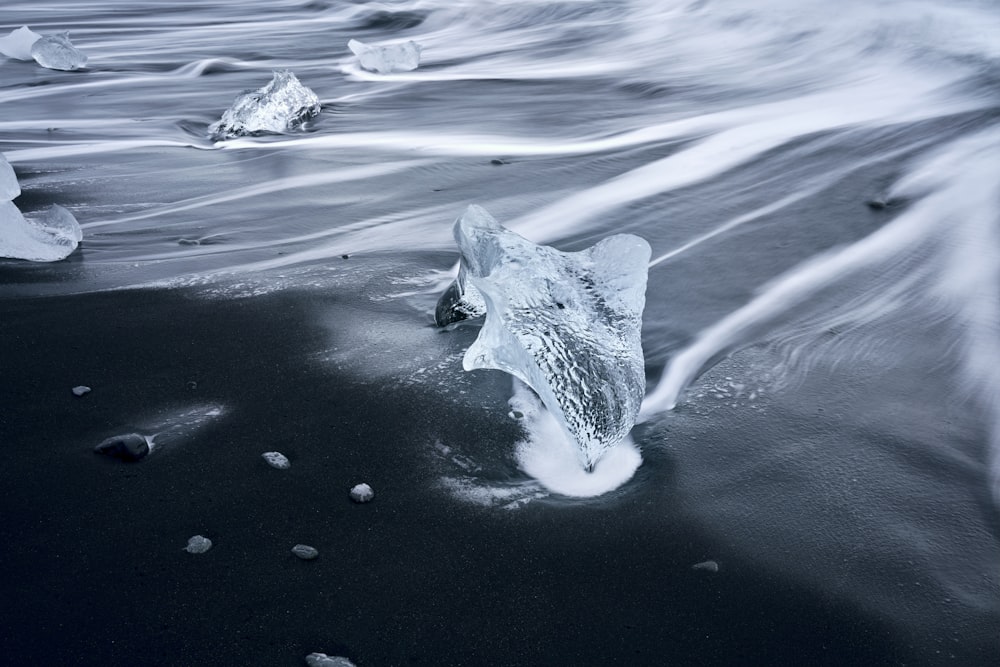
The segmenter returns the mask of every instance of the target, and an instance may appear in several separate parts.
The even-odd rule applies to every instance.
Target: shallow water
[[[529,239],[576,251],[613,232],[638,233],[653,246],[643,332],[649,394],[633,438],[645,461],[634,477],[604,499],[572,500],[547,491],[518,469],[518,442],[432,440],[405,443],[409,455],[427,465],[426,493],[438,502],[483,505],[493,512],[593,511],[635,493],[649,500],[649,513],[681,516],[772,577],[888,620],[917,662],[979,664],[996,651],[1000,600],[996,502],[1000,494],[1000,154],[1000,14],[993,1],[800,2],[538,1],[409,0],[402,2],[11,2],[0,7],[0,31],[25,26],[44,34],[65,30],[90,60],[82,72],[55,72],[28,62],[0,61],[0,147],[21,180],[23,211],[58,203],[75,213],[84,230],[83,246],[65,262],[38,266],[0,259],[0,305],[35,296],[90,295],[104,290],[189,288],[202,299],[251,299],[279,291],[350,295],[369,318],[318,312],[339,332],[336,344],[302,351],[303,358],[337,372],[431,396],[452,407],[507,414],[506,395],[480,376],[460,379],[460,342],[470,342],[474,328],[439,335],[426,325],[456,259],[450,224],[472,202]],[[213,142],[206,131],[241,91],[261,87],[276,69],[289,69],[320,96],[324,110],[300,132]],[[366,42],[415,40],[423,46],[421,67],[413,72],[379,75],[361,70],[346,44],[351,37]]]

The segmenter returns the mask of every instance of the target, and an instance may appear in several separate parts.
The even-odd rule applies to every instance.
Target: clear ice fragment
[[[240,94],[219,121],[209,127],[212,138],[219,139],[258,133],[281,133],[294,128],[309,119],[318,115],[321,109],[319,98],[313,91],[302,85],[296,76],[289,70],[274,71],[272,80],[262,88]]]
[[[0,38],[0,54],[12,58],[24,61],[29,61],[33,59],[32,52],[32,45],[42,36],[33,32],[27,26],[23,26],[13,31],[5,37]]]
[[[567,253],[531,242],[503,227],[482,208],[472,205],[456,223],[453,231],[462,256],[457,280],[440,299],[436,313],[437,323],[442,326],[485,311],[485,321],[478,337],[464,355],[463,369],[495,369],[507,372],[531,387],[577,447],[578,461],[589,471],[605,452],[622,442],[634,425],[645,390],[644,360],[641,347],[641,329],[650,247],[641,237],[625,234],[614,235],[585,250]]]
[[[357,503],[366,503],[371,501],[374,497],[374,492],[371,486],[366,483],[361,483],[354,486],[350,491],[350,498]]]
[[[82,238],[82,230],[73,215],[63,207],[54,205],[45,211],[26,219],[12,202],[0,202],[0,257],[42,262],[58,261],[66,257],[75,250]]]
[[[422,47],[414,41],[410,41],[403,43],[384,45],[371,45],[353,39],[348,42],[348,47],[358,58],[363,69],[383,74],[416,70],[419,65],[420,55]]]
[[[20,195],[21,191],[14,171],[10,164],[2,154],[0,154],[0,201],[9,201]]]
[[[272,467],[278,469],[289,469],[291,465],[289,460],[286,456],[279,452],[273,451],[275,452],[266,452],[262,454],[262,458]]]
[[[68,31],[59,34],[40,37],[31,45],[30,54],[39,65],[50,69],[67,71],[84,68],[87,62],[87,56],[73,45],[70,41]]]

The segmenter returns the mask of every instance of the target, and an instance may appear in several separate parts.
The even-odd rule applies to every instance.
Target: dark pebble
[[[137,461],[145,457],[150,451],[149,446],[144,436],[136,433],[114,436],[103,441],[94,448],[94,452],[122,460],[132,462]]]

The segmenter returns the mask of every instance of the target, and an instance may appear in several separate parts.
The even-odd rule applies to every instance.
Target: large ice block
[[[82,238],[82,231],[74,216],[63,207],[55,205],[26,219],[12,201],[0,202],[0,257],[20,259],[42,262],[58,261],[66,257],[75,250]]]
[[[367,70],[384,74],[394,72],[413,71],[419,66],[420,55],[422,47],[414,41],[410,41],[403,43],[384,45],[371,45],[353,39],[348,42],[349,49],[357,56],[362,67]]]
[[[485,321],[476,341],[468,348],[463,361],[464,370],[487,368],[506,371],[532,388],[578,448],[578,458],[583,468],[590,470],[605,452],[622,441],[634,425],[645,390],[644,360],[641,347],[641,324],[650,248],[643,238],[626,234],[614,235],[581,252],[565,252],[533,243],[503,227],[481,207],[471,205],[455,224],[454,235],[462,256],[457,280],[442,296],[435,315],[441,326],[485,312]]]
[[[0,53],[7,57],[25,61],[29,61],[33,59],[31,49],[34,43],[41,38],[41,35],[33,32],[26,26],[22,26],[8,34],[7,36],[0,38]]]
[[[87,56],[73,45],[70,41],[68,31],[59,34],[43,36],[33,43],[30,50],[31,56],[39,65],[50,69],[66,71],[85,68],[87,61]]]
[[[13,199],[20,195],[21,191],[20,187],[13,169],[3,154],[0,154],[0,201],[8,201]]]
[[[267,132],[274,133],[284,132],[319,114],[321,108],[319,99],[313,91],[303,85],[290,70],[273,71],[273,78],[266,86],[254,91],[247,91],[239,95],[220,120],[209,128],[211,135],[217,139]]]

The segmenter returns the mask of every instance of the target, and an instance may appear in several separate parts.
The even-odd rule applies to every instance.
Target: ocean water
[[[103,293],[180,291],[199,300],[263,300],[279,294],[346,295],[353,310],[315,313],[339,333],[335,344],[304,346],[301,356],[322,369],[432,398],[452,412],[506,415],[519,392],[488,374],[462,375],[460,357],[475,327],[440,333],[431,327],[435,300],[450,280],[457,258],[450,226],[469,204],[477,204],[530,240],[576,251],[619,231],[641,235],[652,247],[643,335],[648,391],[641,422],[603,479],[567,480],[541,426],[521,440],[452,435],[400,443],[399,457],[420,468],[427,501],[476,510],[482,523],[605,512],[639,497],[648,516],[679,518],[696,527],[732,562],[891,627],[898,664],[993,664],[1000,646],[1000,111],[1000,8],[991,0],[765,0],[589,0],[221,1],[7,0],[0,8],[0,32],[26,25],[43,35],[65,30],[90,60],[83,71],[59,72],[12,60],[0,60],[0,148],[19,176],[22,211],[60,203],[83,225],[83,246],[65,261],[46,265],[0,260],[0,304],[33,300],[90,298]],[[264,86],[277,69],[289,69],[319,96],[324,110],[299,131],[215,142],[207,131],[240,92]],[[346,44],[352,38],[374,43],[414,40],[424,47],[419,70],[383,75],[362,71]]]

